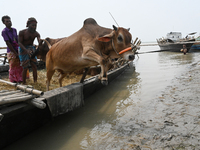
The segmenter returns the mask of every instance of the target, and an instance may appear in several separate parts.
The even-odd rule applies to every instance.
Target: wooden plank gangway
[[[26,91],[20,90],[4,90],[0,91],[0,106],[4,105],[5,104],[10,104],[18,102],[21,102],[29,100],[29,102],[38,108],[43,109],[47,106],[46,105],[43,101],[40,100],[42,99],[36,99],[40,96],[34,94],[28,93],[24,92]],[[26,88],[25,86],[24,88]]]
[[[14,83],[0,79],[0,82],[2,82],[10,85],[16,87],[16,90],[4,90],[0,91],[0,109],[6,105],[11,105],[20,102],[26,102],[38,108],[43,109],[46,107],[46,104],[43,102],[44,98],[39,98],[45,93],[42,91],[40,91],[33,88],[32,86],[28,85],[22,85],[15,83]],[[3,114],[0,113],[0,122],[3,118]]]

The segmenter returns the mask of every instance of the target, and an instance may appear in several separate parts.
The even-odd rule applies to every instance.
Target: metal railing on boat
[[[2,59],[4,60],[0,59],[0,62],[3,62],[3,66],[4,65],[9,62],[5,61],[7,60],[7,53],[3,52],[5,53],[2,53],[0,54],[0,58],[4,58]],[[6,49],[8,47],[0,47],[0,51],[2,49]]]

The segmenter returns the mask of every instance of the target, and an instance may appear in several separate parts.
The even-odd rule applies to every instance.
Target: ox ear
[[[113,29],[116,31],[119,29],[114,25],[113,24]]]
[[[104,42],[108,42],[112,39],[109,37],[100,37],[99,36],[98,41]]]
[[[107,34],[102,37],[100,37],[99,36],[98,41],[104,42],[108,42],[112,40],[110,39],[112,39],[114,35],[114,31],[110,32],[112,33]]]

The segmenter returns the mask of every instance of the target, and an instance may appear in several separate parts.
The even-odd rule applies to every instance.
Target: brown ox
[[[134,60],[135,56],[133,52],[130,50],[120,54],[118,53],[121,51],[132,46],[131,43],[132,36],[129,32],[129,29],[125,29],[121,27],[117,28],[118,27],[113,26],[114,30],[106,28],[99,26],[95,20],[91,18],[84,20],[84,25],[80,30],[68,37],[53,45],[49,51],[46,56],[47,81],[47,90],[49,90],[50,81],[55,71],[58,70],[61,74],[59,80],[60,86],[62,86],[62,80],[66,75],[67,73],[71,73],[78,70],[92,66],[101,65],[101,72],[99,76],[100,81],[103,85],[107,85],[108,81],[107,80],[107,72],[108,68],[107,67],[108,59],[123,57],[126,60]]]
[[[52,45],[58,42],[64,38],[53,39],[48,37],[47,38],[43,39],[45,40],[41,39],[38,46],[39,47],[39,51],[37,55],[37,58],[40,59],[45,62],[46,60],[46,55]]]
[[[42,61],[46,62],[46,55],[49,50],[53,44],[57,43],[58,42],[63,39],[65,38],[63,38],[53,39],[48,37],[44,39],[40,39],[39,46],[38,44],[39,50],[39,51],[37,55],[37,58],[42,60]],[[101,72],[99,67],[93,67],[95,68],[90,68],[90,71],[89,69],[88,74],[93,76],[99,74]],[[76,71],[75,74],[82,74],[84,73],[84,69],[83,69]],[[113,66],[108,67],[110,68]],[[112,65],[111,63],[110,65]]]

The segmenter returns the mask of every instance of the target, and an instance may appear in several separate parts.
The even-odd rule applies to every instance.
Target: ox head
[[[37,58],[40,59],[45,62],[46,60],[46,55],[49,50],[49,49],[45,43],[43,39],[40,39],[38,46],[39,50],[39,53],[37,54]]]
[[[48,38],[44,39],[40,39],[38,47],[39,49],[39,51],[37,55],[37,58],[40,59],[45,62],[46,60],[46,55],[51,47],[51,46],[48,41],[50,39]]]
[[[120,27],[117,28],[117,27],[113,25],[113,31],[112,29],[111,33],[107,34],[102,37],[99,37],[98,40],[104,42],[111,42],[113,52],[115,53],[115,57],[122,57],[126,60],[130,60],[130,61],[134,60],[135,56],[135,54],[132,50],[132,46],[131,39],[132,41],[132,36],[129,31],[130,29],[131,28],[127,29]]]

